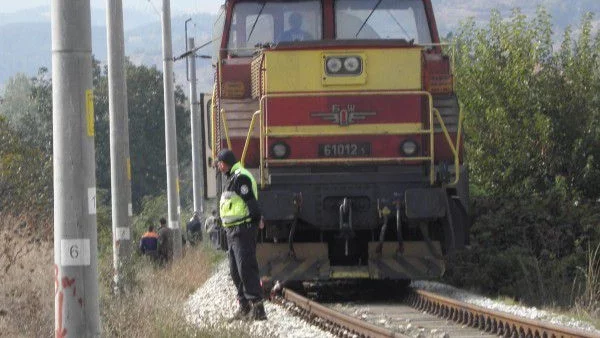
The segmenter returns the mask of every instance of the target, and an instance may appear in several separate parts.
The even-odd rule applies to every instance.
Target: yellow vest
[[[242,197],[233,191],[226,191],[222,193],[220,201],[220,216],[224,227],[230,227],[249,222],[251,219],[248,207]],[[245,175],[251,180],[253,193],[256,199],[258,199],[257,185],[253,177],[249,171],[242,167],[240,161],[231,168],[231,171],[233,176],[232,181],[234,181],[238,175]]]

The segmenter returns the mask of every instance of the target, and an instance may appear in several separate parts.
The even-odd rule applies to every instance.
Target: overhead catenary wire
[[[147,1],[151,6],[159,17],[161,16],[161,11],[159,11],[157,7],[156,7],[152,1],[153,0],[147,0]]]
[[[199,46],[191,50],[187,51],[182,54],[178,56],[173,58],[173,61],[177,61],[185,58],[191,54],[193,54],[200,49],[201,49],[207,46],[220,39],[220,37],[218,37],[206,42]],[[206,58],[211,58],[210,56],[206,55],[199,55],[195,57]]]

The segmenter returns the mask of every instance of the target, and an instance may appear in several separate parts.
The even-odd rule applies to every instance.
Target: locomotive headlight
[[[289,147],[286,143],[282,142],[278,142],[274,144],[273,144],[271,148],[271,155],[274,157],[278,159],[283,159],[288,157],[290,152],[290,148]]]
[[[343,63],[345,70],[350,73],[355,73],[359,70],[361,63],[358,57],[352,56],[345,58],[345,59]]]
[[[326,62],[327,71],[330,73],[338,73],[342,68],[342,62],[340,58],[334,57],[329,57]]]
[[[403,154],[407,156],[412,156],[416,154],[418,150],[418,146],[414,141],[410,140],[406,140],[401,144],[400,149]]]

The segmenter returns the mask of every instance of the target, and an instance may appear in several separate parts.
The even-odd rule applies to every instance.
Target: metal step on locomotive
[[[467,214],[468,184],[467,168],[463,166],[462,115],[454,92],[451,59],[444,52],[438,33],[430,0],[338,0],[272,1],[228,0],[222,7],[215,25],[213,65],[215,69],[215,85],[207,117],[210,121],[210,149],[213,159],[223,146],[232,149],[255,175],[259,184],[259,200],[267,225],[260,231],[257,252],[262,282],[323,281],[340,279],[407,280],[439,277],[445,270],[444,255],[466,246],[469,228]]]

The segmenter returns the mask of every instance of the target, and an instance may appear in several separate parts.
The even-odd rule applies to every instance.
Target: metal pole
[[[185,28],[185,44],[186,42],[185,50],[186,52],[190,50],[188,47],[188,21],[189,23],[192,19],[191,17],[187,19],[184,24]],[[187,62],[189,59],[189,57],[186,61],[186,79],[188,81],[190,80],[189,75],[189,62]]]
[[[193,196],[194,210],[197,211],[203,212],[203,199],[202,188],[201,188],[203,179],[202,166],[202,144],[201,139],[203,134],[200,123],[197,97],[196,80],[196,71],[195,54],[193,53],[188,56],[189,65],[190,93],[191,119],[191,131],[192,153],[193,192]],[[188,46],[189,50],[194,48],[194,38],[188,38]]]
[[[170,0],[163,0],[162,17],[162,25],[163,35],[162,39],[163,49],[163,71],[164,93],[165,125],[165,134],[166,156],[168,206],[168,217],[169,227],[172,231],[173,239],[173,252],[174,258],[179,258],[182,254],[182,241],[180,225],[180,210],[178,168],[177,158],[176,125],[174,95],[173,62],[171,33]]]
[[[130,184],[128,177],[128,159],[125,152],[128,141],[128,134],[126,90],[124,45],[123,13],[122,0],[107,0],[107,30],[108,64],[109,112],[110,136],[111,189],[112,211],[113,250],[113,264],[115,291],[123,290],[122,273],[123,266],[128,262],[131,251],[130,221],[128,213]]]
[[[51,0],[52,34],[53,135],[54,219],[54,263],[55,307],[55,337],[96,337],[101,335],[98,294],[96,199],[94,131],[94,104],[92,86],[91,22],[90,1]]]
[[[205,94],[201,92],[200,96],[200,100],[199,104],[200,108],[201,140],[200,148],[201,160],[202,160],[201,165],[203,175],[202,176],[202,182],[203,196],[201,202],[202,210],[204,210],[204,199],[208,198],[207,187],[207,174],[204,170],[207,164],[206,157],[206,137],[205,112],[206,114],[205,107],[205,99],[204,101]]]

